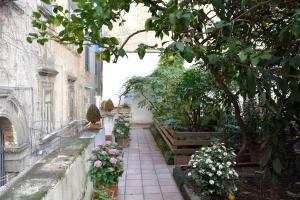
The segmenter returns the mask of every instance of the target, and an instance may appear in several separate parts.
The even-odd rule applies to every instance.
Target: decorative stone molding
[[[78,79],[73,75],[69,74],[67,78],[68,80],[68,82],[74,82]]]
[[[43,76],[47,76],[52,77],[57,75],[58,73],[58,71],[52,68],[44,67],[40,68],[38,70],[39,75]]]

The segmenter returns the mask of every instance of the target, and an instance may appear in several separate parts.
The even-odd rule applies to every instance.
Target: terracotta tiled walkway
[[[131,140],[129,148],[125,149],[124,159],[125,167],[125,172],[119,182],[119,191],[118,200],[182,200],[182,198],[171,174],[171,170],[166,163],[151,134],[149,130],[140,128],[138,129],[132,129],[130,136]]]

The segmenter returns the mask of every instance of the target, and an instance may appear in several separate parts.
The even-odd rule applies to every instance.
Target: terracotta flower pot
[[[129,142],[129,138],[116,138],[116,142],[123,148],[128,146]]]
[[[118,188],[118,185],[113,185],[115,186],[111,186],[107,189],[112,193],[113,200],[114,199],[117,197]]]
[[[99,190],[105,191],[111,193],[113,199],[116,199],[118,190],[118,184],[110,186],[105,186],[101,185],[97,188],[99,188]]]

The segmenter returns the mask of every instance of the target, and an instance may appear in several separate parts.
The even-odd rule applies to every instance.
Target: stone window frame
[[[54,82],[45,81],[41,81],[41,128],[43,132],[42,134],[45,135],[49,134],[55,129],[54,124],[55,126],[54,119],[54,108],[55,104],[54,99]],[[45,91],[50,91],[50,99],[51,105],[49,109],[48,107],[46,113],[45,112]],[[45,118],[45,113],[47,116],[48,120],[46,119]],[[48,119],[49,114],[50,116]],[[48,112],[49,110],[49,113]]]
[[[69,122],[70,122],[76,119],[76,97],[75,99],[76,95],[75,84],[74,82],[77,80],[75,79],[68,78],[68,101],[69,107],[69,111],[68,115],[69,113],[68,119],[69,117]]]

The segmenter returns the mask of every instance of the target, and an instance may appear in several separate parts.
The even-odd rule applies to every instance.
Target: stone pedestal
[[[25,160],[28,155],[30,155],[30,151],[29,144],[23,144],[23,145],[15,147],[9,147],[5,148],[5,171],[9,173],[15,173],[23,171],[26,167],[26,163]]]

